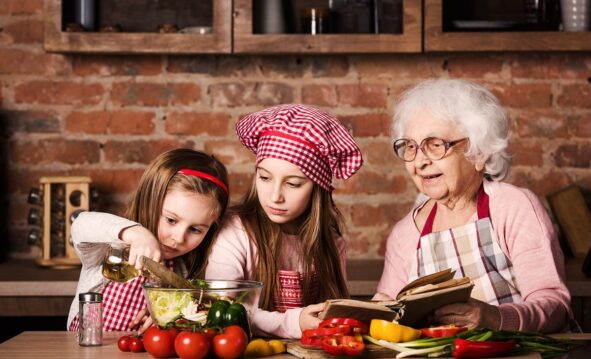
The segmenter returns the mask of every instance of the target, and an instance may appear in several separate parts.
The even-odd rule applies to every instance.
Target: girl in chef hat
[[[109,331],[127,331],[143,322],[141,333],[152,323],[146,314],[146,304],[142,289],[146,277],[140,276],[126,283],[110,281],[101,275],[101,264],[110,246],[129,246],[129,263],[141,269],[139,257],[143,255],[157,261],[163,261],[178,273],[188,278],[203,278],[208,250],[228,204],[228,182],[226,167],[215,158],[205,153],[189,149],[175,149],[163,153],[153,160],[143,174],[138,187],[128,209],[126,219],[106,213],[88,212],[80,214],[72,224],[72,240],[83,264],[76,294],[68,318],[68,329],[75,332],[79,327],[78,308],[78,293],[91,291],[103,293],[103,329]]]
[[[220,231],[213,245],[206,271],[206,279],[245,279],[262,281],[264,285],[258,308],[252,309],[251,324],[255,335],[300,338],[302,330],[315,327],[319,324],[318,314],[324,308],[322,302],[327,299],[348,297],[345,267],[345,242],[341,235],[341,217],[332,199],[332,177],[346,179],[354,174],[362,165],[362,157],[358,147],[348,132],[336,118],[315,108],[292,104],[273,107],[246,116],[237,123],[236,130],[241,143],[256,154],[255,172],[251,186],[241,203],[232,209],[233,214]]]

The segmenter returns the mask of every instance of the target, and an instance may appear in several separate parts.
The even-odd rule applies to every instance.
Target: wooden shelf
[[[533,32],[443,32],[442,0],[425,0],[425,10],[424,48],[425,52],[442,52],[465,51],[476,52],[483,51],[591,51],[591,32],[563,32],[555,31]]]
[[[203,35],[193,34],[167,34],[142,32],[114,33],[88,32],[62,32],[62,3],[67,0],[45,0],[45,49],[50,52],[81,53],[186,54],[231,54],[282,54],[286,53],[309,54],[324,54],[454,52],[517,51],[591,51],[591,32],[560,32],[556,31],[530,32],[444,32],[442,24],[442,0],[403,0],[403,30],[401,34],[327,34],[315,35],[293,34],[253,34],[253,0],[213,0],[212,33]]]
[[[131,33],[69,32],[62,31],[62,0],[45,0],[45,36],[44,47],[46,51],[53,52],[80,53],[135,53],[139,54],[162,53],[190,54],[201,53],[231,53],[231,45],[232,21],[231,16],[232,2],[227,0],[213,0],[213,24],[211,33],[202,35],[198,34],[191,34]]]
[[[403,34],[324,34],[316,35],[294,34],[253,34],[252,0],[234,0],[234,53],[266,54],[289,53],[305,53],[316,54],[339,53],[420,53],[422,49],[422,34],[421,29],[422,19],[421,0],[404,0],[403,5]]]

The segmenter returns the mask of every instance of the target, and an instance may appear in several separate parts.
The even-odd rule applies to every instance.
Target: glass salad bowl
[[[247,308],[257,308],[263,284],[261,282],[244,280],[198,280],[195,289],[180,289],[165,287],[159,284],[147,283],[143,284],[143,290],[153,322],[161,326],[167,326],[180,321],[184,323],[193,322],[205,325],[207,320],[209,310],[215,302],[226,301],[230,304],[238,303]]]

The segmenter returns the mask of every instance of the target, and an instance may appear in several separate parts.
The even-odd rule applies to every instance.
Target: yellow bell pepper
[[[395,343],[411,341],[418,339],[421,335],[421,331],[413,328],[384,320],[374,319],[371,321],[369,335],[376,339],[383,339],[387,341]]]

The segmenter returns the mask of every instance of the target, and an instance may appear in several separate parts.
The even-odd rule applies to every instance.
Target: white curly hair
[[[470,81],[457,79],[433,79],[424,81],[404,92],[396,105],[392,127],[392,133],[395,139],[403,137],[406,125],[410,121],[415,119],[417,113],[426,111],[436,118],[454,124],[469,140],[469,147],[466,153],[466,158],[473,162],[485,162],[484,173],[486,178],[499,181],[505,178],[509,171],[511,163],[511,157],[508,152],[508,120],[507,115],[498,100],[491,92],[480,85]]]

